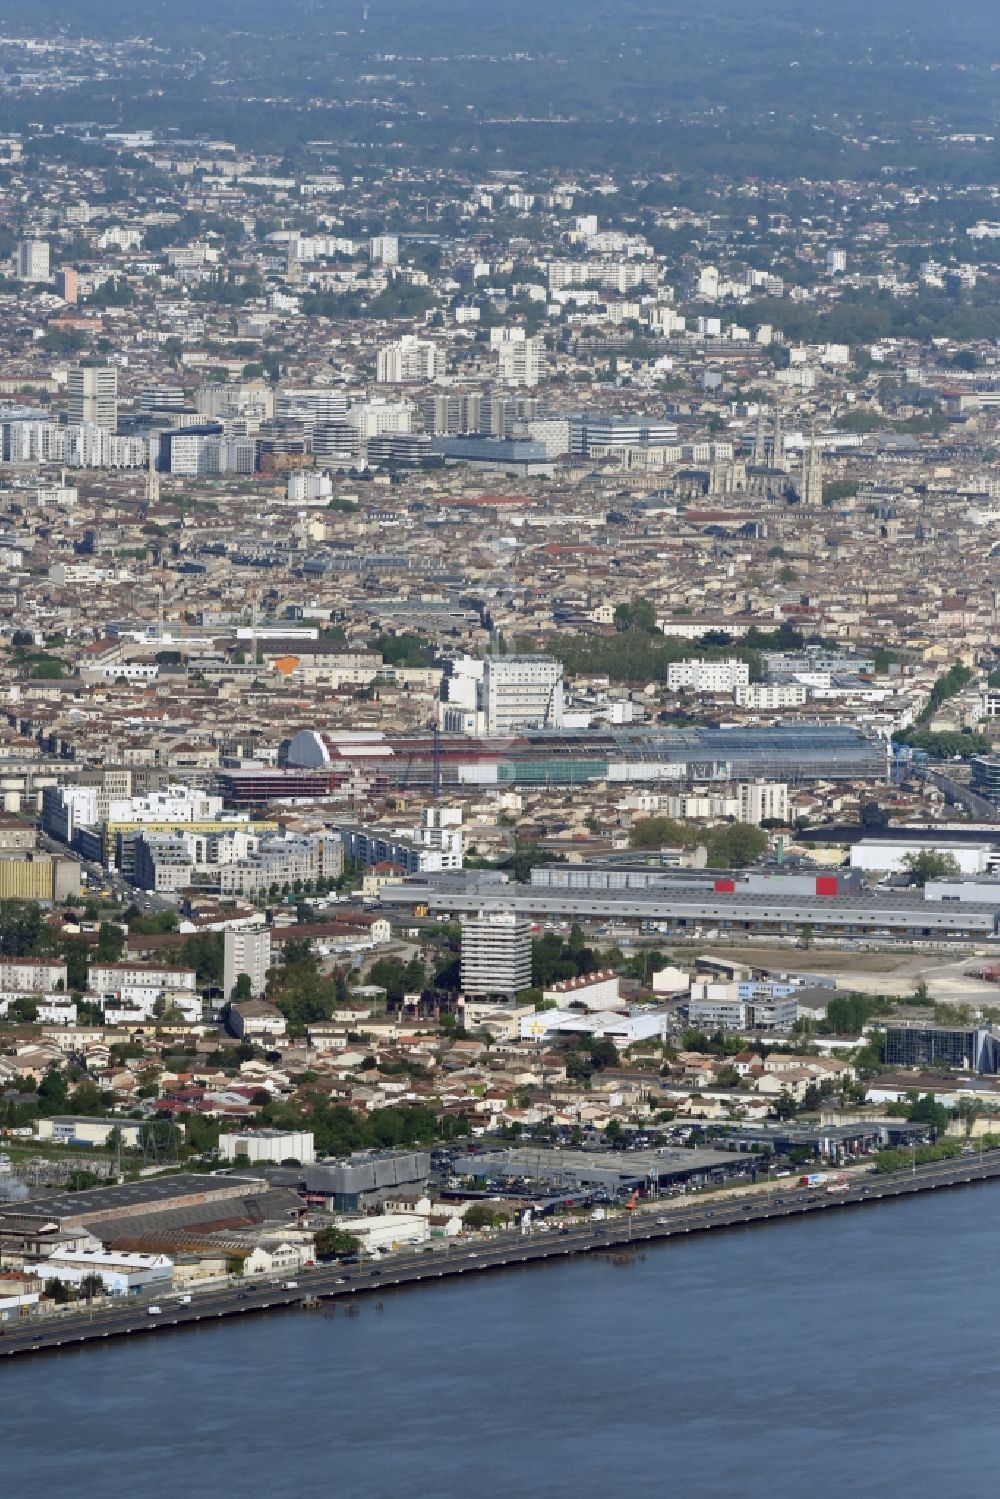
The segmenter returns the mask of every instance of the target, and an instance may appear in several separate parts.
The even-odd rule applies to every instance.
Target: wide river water
[[[650,1248],[626,1266],[595,1256],[444,1282],[361,1301],[359,1314],[277,1313],[0,1364],[0,1494],[5,1499],[306,1499],[577,1499],[660,1496],[676,1499],[854,1499],[997,1494],[1000,1423],[1000,1339],[994,1318],[1000,1286],[1000,1186],[990,1184]]]

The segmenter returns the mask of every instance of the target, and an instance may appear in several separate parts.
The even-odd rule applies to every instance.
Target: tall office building
[[[93,424],[113,431],[117,429],[117,371],[114,367],[84,365],[71,368],[68,377],[68,420],[71,425]]]
[[[482,706],[486,736],[495,736],[515,733],[525,729],[560,728],[563,721],[563,665],[553,657],[531,656],[489,656],[484,661],[482,688]]]
[[[242,927],[226,927],[224,934],[224,970],[223,987],[226,1000],[231,998],[239,976],[246,973],[250,980],[252,993],[255,997],[264,994],[267,972],[271,965],[271,934],[269,928],[261,926]]]
[[[461,921],[461,985],[464,993],[472,996],[510,998],[530,986],[532,966],[531,935],[532,929],[530,921],[511,912],[483,913],[477,916],[463,917]]]
[[[24,282],[44,282],[49,279],[50,269],[49,243],[45,240],[30,238],[18,242],[16,259],[17,271],[17,279]]]

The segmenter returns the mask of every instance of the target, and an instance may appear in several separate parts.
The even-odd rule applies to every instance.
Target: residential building
[[[287,1027],[285,1018],[277,1007],[262,1000],[255,999],[231,1004],[229,1012],[229,1025],[233,1034],[239,1038],[264,1042],[279,1039],[285,1034]]]
[[[17,279],[23,282],[38,283],[48,281],[50,272],[50,251],[48,241],[36,238],[27,238],[18,242],[16,256],[16,269]]]
[[[67,986],[67,968],[65,962],[57,962],[39,958],[8,958],[0,960],[0,994],[43,994],[58,990],[65,990]]]
[[[379,384],[389,384],[431,382],[443,371],[443,353],[434,342],[411,335],[405,335],[398,340],[380,349],[376,357],[376,379]]]
[[[670,663],[667,668],[667,686],[670,691],[686,690],[698,693],[729,693],[749,683],[749,666],[747,662],[732,658],[723,660],[709,660],[693,659]]]
[[[261,925],[232,925],[225,928],[224,937],[224,964],[223,987],[226,998],[232,998],[240,974],[245,974],[249,977],[253,996],[257,997],[264,993],[267,973],[271,965],[271,933],[268,927]]]
[[[112,431],[118,428],[118,371],[112,366],[80,365],[69,369],[67,388],[67,412],[69,425],[91,424]]]
[[[370,257],[372,265],[395,266],[399,264],[399,236],[390,234],[371,237],[370,243]]]
[[[738,791],[740,807],[739,818],[741,822],[759,826],[766,820],[774,820],[786,825],[789,820],[789,800],[787,783],[756,781],[739,784]]]
[[[532,958],[531,945],[532,927],[530,921],[511,912],[481,913],[477,916],[463,917],[461,923],[461,988],[466,995],[511,997],[531,985]]]
[[[545,366],[545,346],[541,337],[526,337],[522,330],[502,330],[505,336],[496,345],[498,357],[498,374],[500,381],[506,385],[532,387],[538,384],[543,375]]]

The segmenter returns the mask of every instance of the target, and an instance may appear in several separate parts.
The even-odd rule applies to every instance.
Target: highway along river
[[[612,1499],[620,1495],[752,1499],[955,1496],[996,1491],[995,1443],[1000,1409],[1000,1350],[993,1313],[1000,1284],[1000,1184],[988,1184],[639,1248],[638,1253],[584,1256],[369,1295],[353,1303],[235,1319],[0,1362],[0,1492],[12,1499],[66,1492],[78,1499],[175,1499],[179,1493],[294,1499],[315,1495],[368,1499]]]

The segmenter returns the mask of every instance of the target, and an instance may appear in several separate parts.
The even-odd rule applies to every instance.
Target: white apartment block
[[[96,366],[82,365],[71,368],[68,373],[67,390],[67,413],[69,425],[91,424],[114,431],[118,421],[118,382],[117,369],[112,366]]]
[[[531,985],[531,922],[511,912],[499,912],[461,918],[461,986],[467,995],[511,997]]]
[[[525,338],[522,330],[502,330],[510,336],[496,343],[498,358],[498,375],[501,382],[509,386],[524,387],[535,387],[544,375],[546,361],[544,342],[540,337]]]
[[[752,709],[766,709],[775,710],[804,705],[807,699],[807,690],[804,685],[796,683],[772,684],[756,683],[734,687],[734,701],[737,706]]]
[[[669,664],[667,670],[667,686],[670,691],[687,690],[700,693],[723,693],[732,692],[749,684],[749,664],[732,657],[722,660],[693,659]]]
[[[325,878],[337,878],[343,872],[344,846],[339,835],[323,832],[304,836],[286,835],[263,838],[236,858],[220,864],[220,891],[222,895],[241,894],[254,895],[266,893],[273,884],[279,887]]]
[[[252,995],[259,996],[264,993],[267,972],[271,965],[271,935],[269,927],[258,925],[226,927],[224,935],[224,973],[223,986],[225,998],[231,998],[239,976],[246,973],[250,979]]]
[[[372,237],[370,241],[370,260],[373,265],[378,264],[389,266],[399,265],[399,239],[397,235],[386,234],[379,236]]]
[[[641,285],[655,288],[658,281],[658,269],[655,264],[647,262],[594,259],[575,261],[552,261],[545,264],[549,290],[554,290],[594,283],[605,291],[626,293]]]
[[[36,238],[28,238],[18,242],[16,256],[16,273],[18,281],[35,283],[48,281],[50,273],[50,254],[48,241]]]
[[[0,994],[47,994],[60,989],[65,990],[67,985],[67,968],[65,962],[53,962],[45,959],[20,958],[0,960]]]
[[[410,335],[405,335],[398,340],[380,349],[377,354],[376,365],[376,379],[378,384],[388,384],[432,382],[443,372],[444,362],[442,350],[433,342]]]
[[[149,449],[146,439],[137,437],[119,437],[109,428],[92,423],[63,425],[46,420],[27,418],[19,418],[0,422],[0,461],[18,465],[59,463],[68,467],[144,469],[148,464]]]
[[[88,990],[95,993],[121,996],[137,989],[147,989],[154,988],[159,992],[171,989],[195,992],[197,983],[195,970],[181,967],[106,963],[88,965]]]
[[[758,826],[765,820],[774,819],[787,824],[789,817],[789,801],[787,784],[757,781],[739,784],[738,789],[740,807],[739,821]]]

